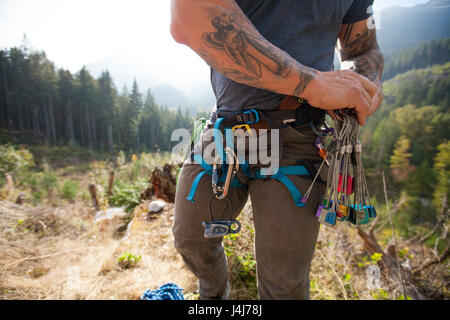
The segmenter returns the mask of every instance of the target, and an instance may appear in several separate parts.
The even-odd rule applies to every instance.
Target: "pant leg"
[[[279,181],[271,179],[251,181],[249,188],[253,209],[255,229],[255,249],[257,264],[257,273],[259,298],[275,300],[282,299],[309,299],[309,274],[320,225],[315,216],[316,210],[322,199],[325,188],[325,184],[315,184],[306,206],[302,208],[296,206],[288,189]],[[317,151],[314,146],[315,135],[305,126],[298,131],[292,128],[282,129],[280,133],[283,143],[283,155],[281,161],[281,166],[293,165],[296,160],[318,160]],[[295,176],[288,176],[303,195],[311,184],[311,180]],[[321,176],[326,179],[326,169]]]
[[[183,258],[187,266],[199,279],[199,293],[201,299],[227,299],[229,294],[228,273],[228,265],[221,238],[213,239],[204,238],[204,228],[201,222],[211,220],[209,212],[209,201],[213,194],[211,184],[211,177],[206,175],[200,180],[193,203],[186,199],[190,191],[193,182],[196,177],[203,169],[197,164],[185,164],[180,175],[175,202],[175,215],[173,227],[174,243],[176,248]],[[236,188],[232,188],[229,195],[232,205],[232,216],[234,220],[242,210],[248,198],[247,190]],[[213,200],[213,214],[215,220],[227,220],[231,217],[227,200]]]

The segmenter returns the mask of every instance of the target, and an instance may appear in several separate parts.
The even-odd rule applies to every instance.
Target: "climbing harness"
[[[229,197],[230,187],[245,188],[239,181],[236,174],[239,171],[249,179],[274,179],[282,183],[290,193],[296,206],[301,207],[305,206],[316,182],[326,183],[321,179],[320,174],[324,167],[328,167],[325,198],[316,211],[316,216],[320,222],[330,227],[334,227],[338,221],[346,221],[356,225],[366,224],[378,215],[371,202],[361,158],[362,148],[359,139],[359,125],[354,114],[349,111],[341,112],[335,112],[334,128],[328,127],[324,121],[318,121],[322,127],[317,127],[311,119],[317,120],[317,116],[321,111],[311,107],[305,101],[301,100],[292,103],[292,97],[287,97],[275,111],[265,111],[253,109],[237,112],[230,112],[218,110],[213,133],[216,155],[213,165],[208,164],[200,154],[192,154],[193,161],[204,169],[195,178],[187,199],[193,203],[198,185],[205,174],[212,177],[213,196],[210,201],[210,210],[211,222],[202,222],[205,229],[205,238],[219,237],[240,231],[240,223],[236,220],[231,220],[217,221],[213,219],[211,203],[215,199],[228,201],[232,213],[231,203]],[[274,171],[270,171],[265,168],[254,169],[247,162],[234,152],[234,135],[238,129],[245,129],[250,135],[254,129],[279,129],[293,124],[298,125],[309,124],[317,137],[315,145],[322,160],[318,171],[311,161],[299,161],[293,166],[281,167]],[[311,185],[303,195],[288,176],[299,176],[312,179]],[[325,146],[326,137],[331,137],[331,141]]]
[[[215,122],[213,132],[216,156],[212,165],[208,164],[202,156],[198,154],[193,155],[194,162],[200,165],[203,169],[195,178],[188,196],[187,200],[194,202],[195,194],[199,183],[204,175],[208,175],[212,177],[213,196],[210,201],[210,208],[211,222],[203,222],[206,238],[221,237],[231,233],[237,233],[240,229],[240,223],[236,220],[216,221],[213,218],[211,204],[214,198],[221,200],[228,200],[232,212],[229,191],[229,187],[244,188],[236,176],[237,171],[241,171],[245,176],[251,179],[274,179],[282,183],[289,191],[297,207],[304,207],[303,196],[288,176],[300,176],[310,178],[316,171],[313,165],[297,164],[293,166],[281,167],[271,171],[266,168],[254,169],[242,158],[234,152],[234,135],[237,129],[244,129],[251,133],[251,126],[257,126],[261,128],[278,129],[293,123],[297,125],[311,123],[299,109],[311,110],[305,106],[299,107],[304,101],[296,101],[297,108],[292,110],[284,110],[264,111],[253,109],[233,113],[218,111],[218,118]]]
[[[327,150],[323,147],[322,141],[316,141],[316,145],[322,152],[323,158],[323,162],[309,189],[305,194],[304,202],[306,202],[310,192],[319,173],[325,163],[329,163],[326,192],[323,201],[317,210],[316,216],[322,224],[330,227],[334,227],[337,221],[346,221],[356,225],[361,225],[369,223],[371,219],[377,216],[374,206],[372,206],[365,176],[361,157],[362,151],[362,147],[358,137],[359,135],[359,125],[354,115],[349,112],[344,112],[340,114],[334,112],[337,116],[334,122],[334,130],[325,130],[324,134],[332,134],[332,140],[329,144]]]

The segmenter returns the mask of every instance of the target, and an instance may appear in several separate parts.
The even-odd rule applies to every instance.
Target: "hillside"
[[[413,70],[407,72],[399,75],[383,83],[384,91],[386,98],[387,104],[393,107],[409,104],[413,104],[419,106],[434,105],[441,106],[443,110],[447,110],[450,102],[450,62],[443,65],[435,65],[431,67],[423,69]]]
[[[426,68],[438,64],[444,64],[450,60],[450,38],[445,39],[441,39],[425,42],[416,47],[412,48],[404,49],[397,51],[386,59],[383,75],[383,81],[393,78],[395,75],[403,73],[409,70]]]
[[[381,172],[388,172],[389,193],[394,201],[404,200],[408,203],[400,208],[396,218],[398,229],[405,235],[410,235],[414,229],[424,223],[432,223],[437,220],[437,212],[441,206],[441,197],[450,191],[447,178],[449,174],[448,159],[446,155],[450,146],[449,142],[450,136],[448,129],[450,125],[449,103],[450,81],[450,63],[422,69],[412,70],[384,82],[385,101],[381,108],[369,120],[362,130],[361,139],[365,149],[364,157],[365,167],[372,189],[371,194],[379,199],[383,199],[383,190],[379,182]]]

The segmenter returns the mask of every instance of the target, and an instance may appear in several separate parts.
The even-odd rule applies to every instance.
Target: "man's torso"
[[[343,19],[354,0],[235,0],[263,37],[276,46],[304,65],[322,71],[329,71],[333,70],[334,50]],[[234,82],[215,70],[211,70],[211,82],[217,101],[217,107],[227,111],[235,111],[254,108],[264,110],[275,110],[284,96],[275,93]]]

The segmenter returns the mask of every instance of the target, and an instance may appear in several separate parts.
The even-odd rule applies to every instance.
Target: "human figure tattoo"
[[[290,61],[272,50],[268,43],[261,40],[248,32],[241,29],[235,21],[235,15],[225,15],[214,17],[211,21],[211,23],[217,31],[210,33],[205,33],[202,37],[203,43],[209,47],[219,50],[223,50],[231,60],[238,65],[243,67],[258,78],[262,78],[262,64],[274,74],[281,77],[286,77],[290,72],[292,68]]]

